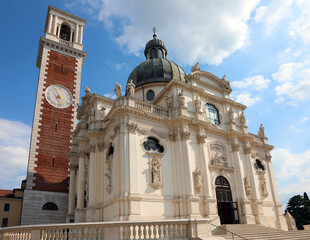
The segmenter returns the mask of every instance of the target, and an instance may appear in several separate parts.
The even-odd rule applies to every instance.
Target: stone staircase
[[[310,230],[294,231],[285,231],[254,224],[233,224],[231,225],[222,225],[213,231],[213,235],[219,236],[225,239],[230,240],[234,239],[235,240],[240,240],[244,239],[251,240],[310,240]],[[223,230],[225,229],[236,234],[232,238],[232,234]]]

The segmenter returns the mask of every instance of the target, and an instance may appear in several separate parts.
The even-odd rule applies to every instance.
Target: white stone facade
[[[82,104],[78,110],[79,123],[73,135],[72,151],[70,155],[71,178],[70,183],[68,221],[82,222],[130,220],[153,220],[187,218],[192,219],[216,219],[220,211],[225,212],[225,203],[218,205],[220,188],[216,183],[217,179],[227,179],[232,197],[229,204],[229,216],[235,223],[260,224],[280,229],[287,229],[278,198],[271,161],[270,151],[274,148],[267,141],[262,126],[258,135],[247,132],[246,121],[244,114],[245,106],[230,99],[231,87],[225,77],[221,79],[208,72],[200,71],[198,64],[195,69],[182,80],[173,79],[167,83],[152,83],[135,89],[134,95],[119,96],[116,100],[96,95],[88,91],[82,99]],[[209,121],[205,104],[210,104],[217,109],[219,116],[219,124],[214,124]],[[149,138],[156,139],[159,148],[147,150],[146,143]],[[155,93],[155,98],[151,101],[147,101],[144,95],[151,88]],[[219,224],[224,221],[222,215],[214,222]]]

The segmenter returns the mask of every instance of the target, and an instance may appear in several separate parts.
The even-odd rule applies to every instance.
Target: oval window
[[[152,101],[154,99],[155,95],[154,91],[153,90],[149,90],[146,95],[146,99],[149,101]]]

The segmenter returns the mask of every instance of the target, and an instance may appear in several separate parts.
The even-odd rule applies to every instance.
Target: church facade
[[[70,173],[69,200],[67,222],[123,221],[130,220],[193,219],[214,219],[214,223],[223,224],[243,223],[250,224],[261,224],[275,228],[287,230],[286,220],[283,216],[277,192],[270,152],[273,148],[267,141],[262,124],[257,134],[248,133],[246,124],[245,105],[233,101],[230,97],[232,90],[226,77],[219,78],[211,73],[201,70],[198,62],[187,75],[179,65],[167,59],[167,47],[154,33],[153,38],[146,45],[144,52],[146,59],[133,70],[124,89],[117,82],[115,86],[116,100],[92,93],[86,86],[81,105],[77,109],[78,124],[72,135],[71,151],[69,155]]]

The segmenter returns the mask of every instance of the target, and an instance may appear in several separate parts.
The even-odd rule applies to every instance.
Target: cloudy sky
[[[273,146],[272,157],[281,203],[285,206],[289,197],[310,190],[310,106],[310,0],[272,0],[268,1],[250,0],[197,0],[193,1],[177,0],[49,0],[35,0],[30,1],[14,0],[2,2],[0,11],[1,33],[0,41],[1,45],[0,144],[0,189],[12,189],[20,186],[20,181],[25,178],[26,173],[29,142],[39,70],[35,66],[38,48],[39,37],[43,35],[47,6],[52,5],[88,20],[84,32],[84,49],[88,54],[82,70],[82,86],[86,85],[95,93],[113,97],[114,82],[118,82],[124,86],[133,68],[144,60],[143,52],[146,42],[152,38],[152,26],[157,27],[157,36],[166,43],[168,51],[168,58],[176,62],[189,74],[192,65],[199,61],[201,69],[221,77],[225,74],[233,89],[231,98],[248,106],[245,112],[250,133],[257,133],[260,123],[264,124],[266,135]]]

